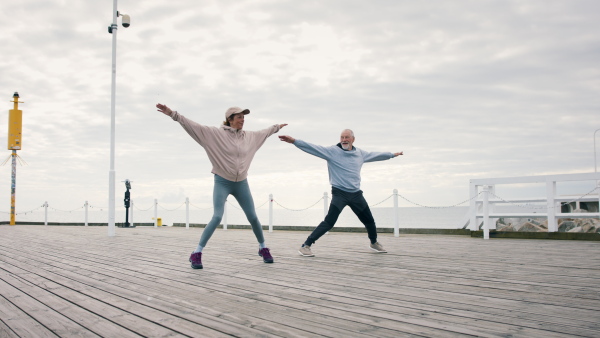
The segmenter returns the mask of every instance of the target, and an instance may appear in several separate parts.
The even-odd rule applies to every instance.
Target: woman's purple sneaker
[[[189,260],[191,263],[191,267],[194,269],[203,269],[202,261],[201,260],[202,252],[198,252],[196,253],[192,253],[189,259]]]
[[[268,248],[263,248],[258,251],[258,255],[262,257],[264,262],[267,263],[273,263],[274,261],[272,256]]]

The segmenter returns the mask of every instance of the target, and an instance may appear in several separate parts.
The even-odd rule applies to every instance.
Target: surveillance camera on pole
[[[122,23],[123,27],[128,28],[130,25],[131,20],[129,15],[125,14],[122,14]]]
[[[119,16],[122,17],[121,22],[123,27],[127,28],[129,27],[131,23],[131,19],[129,15],[127,14],[122,14],[117,11],[117,19]],[[108,27],[108,31],[111,35],[113,33],[113,29],[117,29],[117,27],[116,23],[113,23],[112,25]]]

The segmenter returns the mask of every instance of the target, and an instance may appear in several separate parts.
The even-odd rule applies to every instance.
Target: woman
[[[277,132],[287,124],[274,125],[266,129],[258,131],[243,131],[245,116],[251,111],[237,107],[229,108],[225,114],[225,120],[220,128],[205,126],[190,120],[165,105],[159,103],[155,106],[161,112],[179,123],[190,136],[204,148],[213,166],[214,182],[213,199],[214,213],[212,218],[203,231],[198,247],[193,252],[190,257],[191,267],[195,269],[203,269],[201,258],[203,249],[221,221],[224,211],[225,200],[229,195],[233,195],[240,205],[252,227],[254,233],[259,243],[259,254],[265,263],[273,263],[273,258],[265,244],[262,228],[255,211],[254,204],[247,180],[248,169],[255,154],[264,143],[268,137]]]

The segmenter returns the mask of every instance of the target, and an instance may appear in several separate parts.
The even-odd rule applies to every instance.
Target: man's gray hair
[[[356,137],[354,136],[354,132],[350,129],[344,129],[342,132],[342,133],[346,131],[349,131],[352,137]]]

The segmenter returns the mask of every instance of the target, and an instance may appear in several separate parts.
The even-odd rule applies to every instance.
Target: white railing
[[[489,235],[489,230],[494,229],[496,218],[549,218],[549,232],[557,231],[557,218],[599,218],[598,212],[584,213],[561,213],[559,208],[569,202],[579,208],[581,202],[594,202],[600,204],[597,192],[599,188],[594,185],[594,189],[573,197],[556,197],[556,182],[577,181],[600,181],[600,174],[593,174],[577,174],[504,178],[476,179],[470,181],[470,198],[462,200],[458,203],[446,206],[429,206],[417,203],[400,194],[396,188],[392,193],[369,207],[384,206],[393,210],[383,213],[386,224],[394,228],[394,236],[399,237],[399,225],[412,227],[426,217],[443,228],[468,228],[472,230],[484,229],[486,239]],[[45,202],[40,206],[28,211],[16,213],[31,222],[40,221],[47,225],[50,220],[56,223],[76,223],[81,220],[86,227],[90,224],[99,225],[106,224],[107,209],[85,201],[81,206],[69,210],[58,209]],[[160,218],[165,223],[165,218],[178,218],[189,228],[191,215],[197,218],[199,212],[204,220],[212,206],[200,207],[193,204],[187,198],[176,206],[163,204],[154,199],[145,207],[141,207],[132,200],[129,210],[130,224],[134,224],[134,209],[136,209],[136,219],[138,224],[152,220],[151,226],[157,227]],[[291,208],[271,194],[261,203],[255,207],[257,211],[262,208],[265,212],[261,218],[268,219],[268,231],[272,233],[276,219],[280,221],[284,219],[298,226],[297,219],[310,218],[310,222],[314,222],[316,214],[312,212],[318,210],[321,202],[323,217],[328,211],[330,196],[325,192],[315,202],[304,208]],[[521,199],[505,199],[496,193],[496,185],[525,184],[528,183],[545,183],[547,194],[545,198]],[[233,217],[238,223],[242,218],[241,207],[227,200],[222,222],[225,231]],[[417,207],[430,210],[426,213],[415,213],[407,208],[399,208],[398,204],[399,198]],[[460,214],[443,211],[455,208],[468,203],[468,210],[461,211],[463,218],[459,221]],[[437,218],[439,214],[452,215],[452,219],[445,222]],[[504,205],[512,205],[512,212],[502,212]],[[423,228],[433,228],[430,224]]]
[[[84,204],[76,208],[68,210],[57,209],[44,202],[40,207],[24,212],[17,215],[26,215],[41,209],[43,210],[43,223],[48,226],[49,218],[49,209],[55,212],[59,212],[69,214],[76,212],[83,212],[82,217],[84,226],[90,225],[90,215],[94,214],[95,216],[92,222],[96,224],[105,222],[98,219],[98,212],[104,212],[107,207],[100,207],[91,204],[86,200]],[[141,208],[136,204],[134,200],[130,200],[129,217],[130,224],[134,225],[134,208],[141,212],[148,212],[153,214],[153,226],[157,228],[159,216],[158,209],[160,208],[166,211],[175,211],[185,206],[185,225],[189,230],[190,206],[200,209],[212,209],[212,207],[204,208],[200,208],[193,205],[186,196],[185,202],[173,209],[166,208],[158,203],[158,199],[154,199],[152,205],[147,208]],[[268,200],[255,208],[259,209],[268,203],[269,214],[268,215],[268,231],[273,232],[274,217],[273,213],[275,204],[279,207],[288,211],[297,212],[305,211],[314,207],[323,201],[323,215],[327,216],[330,199],[327,192],[324,192],[322,196],[313,204],[307,207],[299,209],[291,209],[281,204],[270,194]],[[399,221],[400,219],[398,201],[398,196],[412,204],[422,207],[431,208],[450,208],[458,205],[458,204],[446,207],[428,207],[412,202],[405,197],[398,194],[398,190],[394,189],[391,195],[369,206],[374,207],[380,205],[393,197],[393,215],[392,222],[395,237],[399,237]],[[234,208],[241,209],[235,205],[228,202],[225,205],[224,214],[222,220],[223,230],[227,230],[228,224],[228,204]],[[461,204],[468,202],[464,201]]]
[[[557,220],[561,218],[574,218],[574,213],[562,213],[560,208],[563,203],[582,201],[596,201],[600,203],[599,185],[600,173],[582,173],[580,174],[569,174],[502,178],[470,179],[470,192],[469,229],[473,231],[478,230],[478,218],[483,219],[483,227],[484,239],[489,239],[489,231],[492,227],[492,220],[503,217],[526,217],[547,218],[549,232],[558,232],[558,225]],[[496,195],[496,186],[503,184],[527,184],[530,183],[546,183],[546,198],[506,200]],[[577,198],[556,197],[556,182],[568,182],[570,181],[596,181],[594,189],[581,195]],[[515,204],[522,204],[524,211],[515,213],[504,213],[496,211],[493,206],[506,203]],[[600,218],[600,212],[592,212],[590,213],[577,213],[576,218]],[[541,203],[545,202],[545,206],[537,206],[541,212],[533,212],[529,210],[536,207],[532,203]]]

